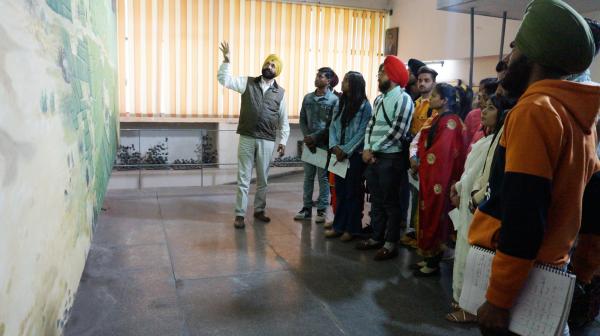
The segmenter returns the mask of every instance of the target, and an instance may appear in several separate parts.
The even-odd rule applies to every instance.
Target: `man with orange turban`
[[[360,250],[379,249],[373,258],[379,261],[393,258],[398,255],[397,243],[400,238],[400,224],[402,215],[401,200],[401,186],[407,186],[407,174],[408,162],[403,144],[409,134],[414,108],[412,97],[404,90],[409,80],[409,73],[403,62],[395,56],[387,56],[379,70],[378,77],[378,86],[382,94],[375,99],[373,107],[373,116],[367,127],[364,143],[363,160],[368,166],[365,175],[368,187],[371,194],[371,223],[373,227],[373,233],[372,237],[357,244],[356,248]]]
[[[218,82],[225,87],[238,92],[242,95],[239,121],[237,132],[240,136],[238,148],[238,172],[234,227],[242,230],[245,226],[244,219],[248,201],[248,193],[253,167],[255,168],[257,177],[257,185],[254,206],[254,219],[269,223],[270,219],[265,214],[268,172],[276,140],[278,144],[277,151],[281,157],[285,152],[285,145],[289,136],[288,113],[284,95],[285,91],[275,80],[282,70],[282,62],[276,54],[268,55],[262,66],[262,75],[258,77],[233,77],[229,58],[229,46],[227,42],[222,42],[220,49],[223,53],[224,61],[219,70],[218,75]]]

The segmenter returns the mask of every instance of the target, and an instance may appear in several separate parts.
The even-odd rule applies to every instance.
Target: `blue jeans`
[[[317,203],[317,210],[326,210],[329,203],[329,187],[327,171],[319,167],[304,162],[304,175],[303,198],[303,207],[305,208],[312,209],[312,199],[314,188],[314,180],[316,174],[319,186],[319,195]]]

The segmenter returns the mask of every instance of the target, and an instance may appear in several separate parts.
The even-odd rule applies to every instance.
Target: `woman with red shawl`
[[[425,259],[411,267],[415,270],[414,275],[419,277],[434,276],[439,274],[439,264],[452,229],[452,225],[448,213],[452,209],[449,196],[451,186],[460,179],[464,165],[465,157],[464,135],[465,127],[457,113],[460,109],[460,100],[457,89],[448,84],[440,83],[434,88],[430,101],[430,107],[441,111],[431,122],[422,129],[418,143],[419,175],[419,226],[417,230],[417,243],[419,252]]]

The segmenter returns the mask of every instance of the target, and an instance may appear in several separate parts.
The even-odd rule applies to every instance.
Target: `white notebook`
[[[532,270],[527,281],[511,311],[511,318],[509,330],[522,336],[549,336],[562,335],[565,324],[568,318],[575,285],[575,276],[571,274],[549,266],[537,264]],[[461,308],[473,314],[477,314],[477,309],[486,301],[485,296],[488,286],[494,252],[474,245],[470,250],[467,259],[463,286],[459,304]]]

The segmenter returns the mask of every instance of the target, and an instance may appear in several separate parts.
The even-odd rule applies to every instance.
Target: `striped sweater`
[[[365,138],[365,142],[364,149],[374,152],[385,153],[397,153],[402,151],[401,139],[406,138],[409,134],[414,109],[414,105],[410,96],[400,87],[396,87],[384,94],[377,97],[374,102],[374,109],[373,115],[367,127]]]

